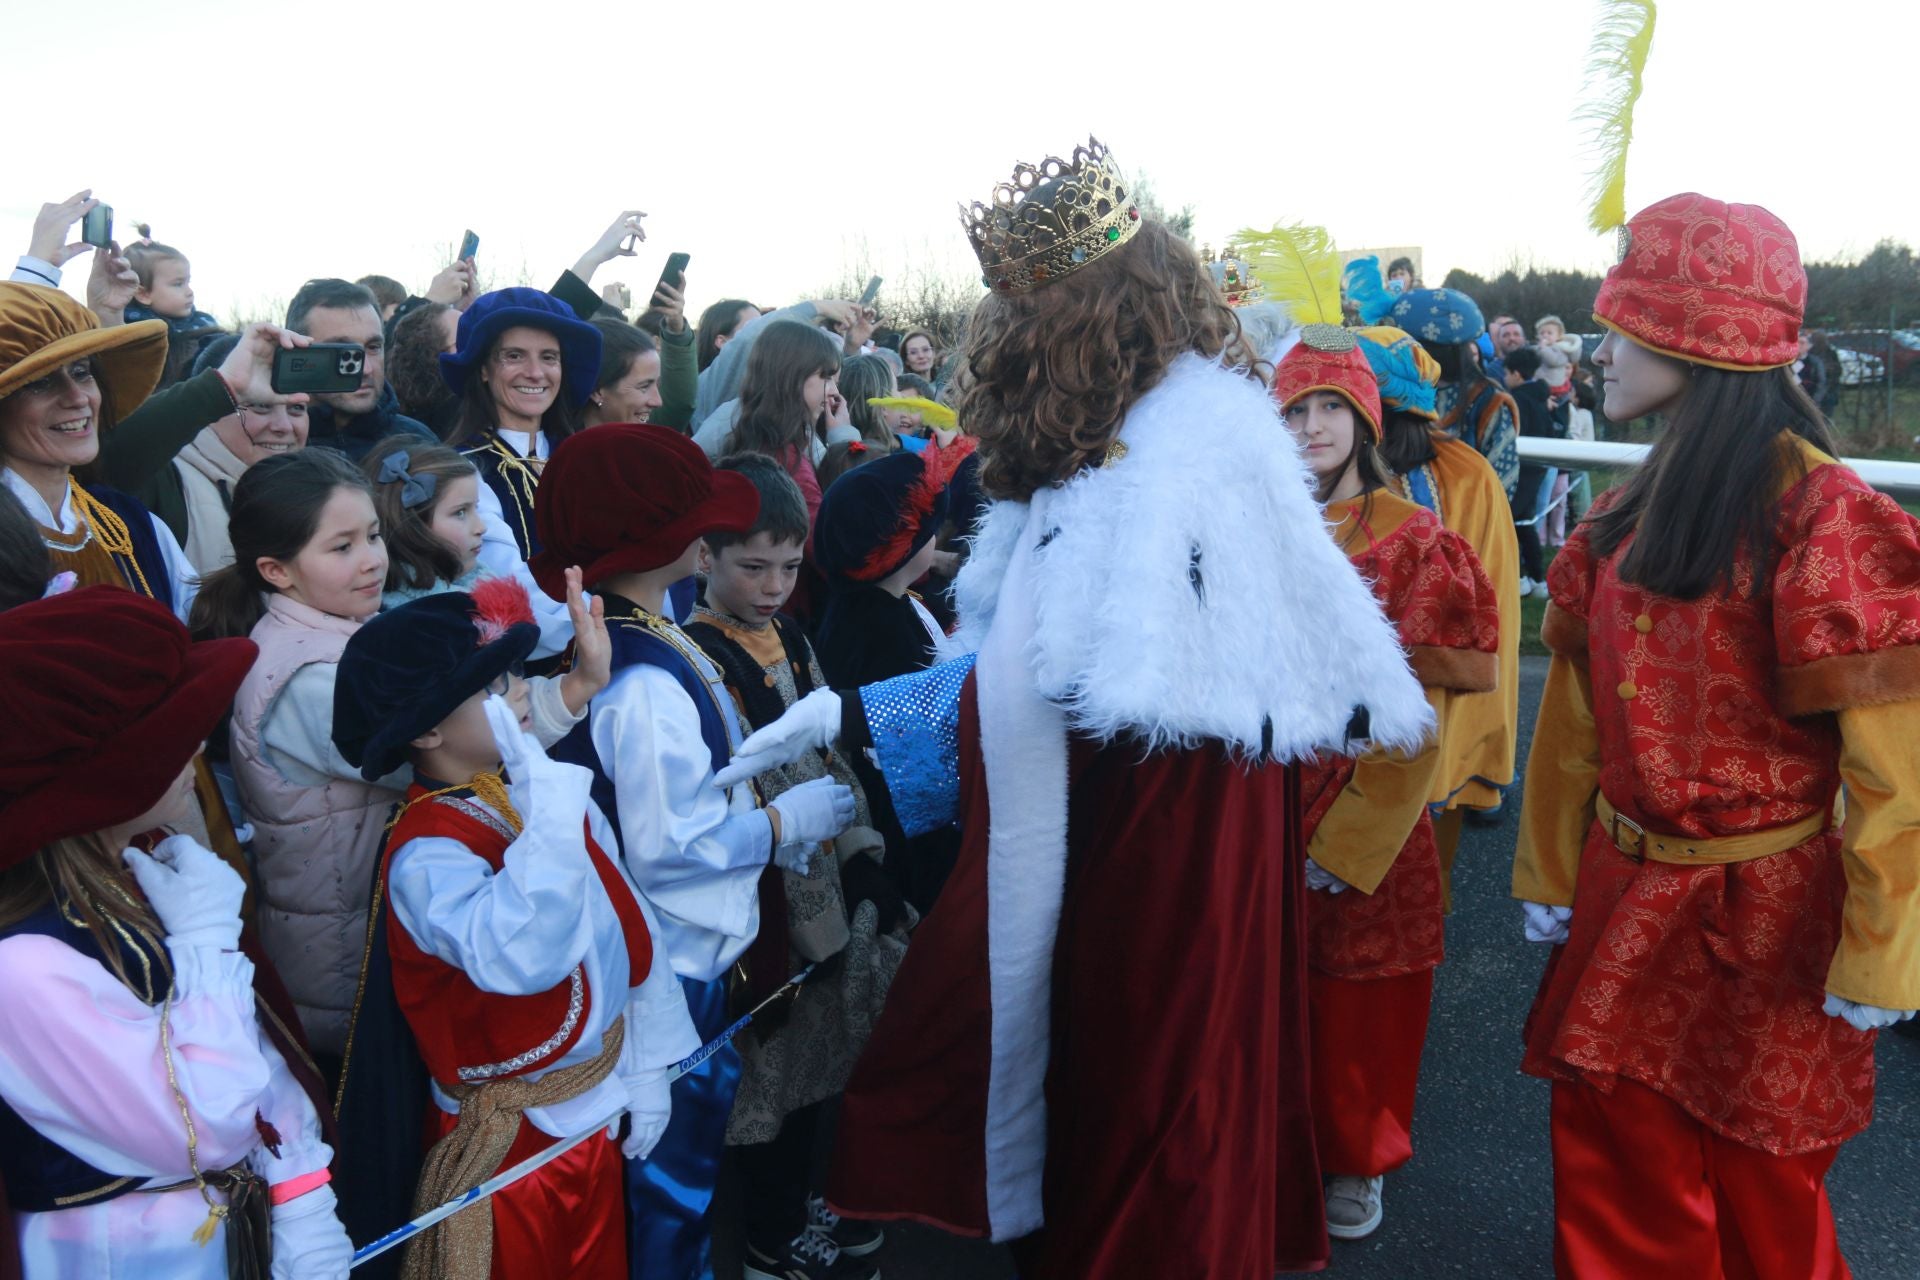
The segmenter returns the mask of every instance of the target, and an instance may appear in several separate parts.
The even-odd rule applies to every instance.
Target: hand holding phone
[[[272,390],[278,395],[344,393],[360,390],[365,366],[365,347],[354,343],[316,343],[302,348],[283,348],[275,351],[271,379]]]
[[[871,308],[877,299],[883,280],[882,276],[874,275],[869,280],[864,291],[858,300],[860,306],[864,308]]]
[[[82,242],[97,248],[107,248],[111,246],[113,233],[113,208],[105,203],[97,203],[82,217]]]

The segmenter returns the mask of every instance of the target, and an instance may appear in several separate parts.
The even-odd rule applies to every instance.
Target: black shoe
[[[808,1230],[829,1237],[843,1255],[855,1258],[864,1257],[878,1250],[884,1242],[885,1236],[880,1227],[870,1222],[842,1218],[831,1211],[822,1197],[810,1197],[808,1202],[809,1216]]]
[[[809,1229],[801,1232],[774,1256],[749,1243],[743,1269],[745,1280],[879,1280],[878,1268],[862,1260],[845,1256],[828,1237]]]
[[[1493,828],[1503,824],[1506,815],[1504,800],[1499,804],[1485,809],[1468,807],[1463,810],[1463,818],[1467,825],[1482,828]]]

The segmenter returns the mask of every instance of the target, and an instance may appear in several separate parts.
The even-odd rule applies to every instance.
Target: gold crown
[[[1066,275],[1130,239],[1140,227],[1140,211],[1130,200],[1128,187],[1102,144],[1091,138],[1085,147],[1076,147],[1070,161],[1050,156],[1040,165],[1017,164],[1010,181],[996,185],[990,206],[977,202],[961,206],[962,221],[981,265],[985,287],[1001,293],[1024,293]]]

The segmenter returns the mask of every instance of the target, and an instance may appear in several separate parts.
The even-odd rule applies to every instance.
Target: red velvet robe
[[[1276,1271],[1323,1267],[1328,1246],[1307,1087],[1304,886],[1297,778],[1280,765],[1248,769],[1215,745],[1142,757],[1138,745],[1069,738],[1067,882],[1054,955],[1043,1230],[1015,1244],[1023,1275],[1054,1280],[1266,1280]],[[960,717],[961,855],[936,907],[920,928],[846,1094],[829,1201],[850,1217],[921,1220],[965,1236],[989,1234],[984,1155],[990,1039],[986,879],[989,812],[974,679],[968,677]]]

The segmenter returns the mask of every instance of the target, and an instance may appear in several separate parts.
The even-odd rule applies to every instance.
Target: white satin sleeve
[[[533,995],[555,988],[582,961],[593,940],[593,922],[588,907],[588,893],[601,891],[575,810],[576,821],[542,823],[536,814],[508,847],[498,873],[460,841],[442,836],[411,839],[392,855],[387,887],[396,918],[419,947],[463,972],[481,990],[504,995]]]
[[[556,601],[546,594],[533,577],[507,522],[497,494],[484,482],[478,485],[478,506],[485,523],[477,561],[485,576],[511,578],[523,585],[527,590],[535,621],[540,629],[540,640],[530,656],[536,660],[560,654],[573,639],[572,623],[564,601]]]
[[[755,806],[750,788],[741,785],[728,794],[712,787],[711,756],[701,733],[699,715],[686,691],[669,672],[642,663],[620,670],[591,704],[591,735],[598,759],[613,783],[624,862],[638,888],[654,907],[677,974],[700,982],[719,977],[754,938],[758,925],[758,879],[772,852],[771,823]]]
[[[170,1180],[188,1176],[187,1134],[161,1045],[162,1006],[146,1004],[101,963],[46,935],[20,934],[0,942],[0,1096],[39,1133],[104,1172]],[[246,1158],[261,1140],[253,1118],[273,1072],[261,1049],[252,985],[253,965],[244,954],[207,947],[169,948],[175,967],[175,993],[169,1017],[173,1077],[193,1119],[200,1168],[225,1168]]]
[[[631,990],[626,1008],[627,1032],[617,1073],[621,1078],[663,1070],[676,1064],[700,1047],[701,1040],[693,1023],[653,906],[636,887],[635,897],[645,921],[653,952],[647,973]],[[618,843],[610,824],[597,806],[589,805],[588,816],[594,838],[603,850],[618,850]],[[623,866],[621,875],[632,884]]]
[[[257,1105],[260,1116],[269,1123],[280,1138],[277,1152],[262,1144],[251,1159],[253,1167],[271,1186],[294,1179],[330,1166],[333,1156],[332,1148],[322,1139],[320,1120],[309,1095],[292,1074],[283,1055],[262,1026],[260,1033],[260,1050],[269,1068],[269,1081]]]

